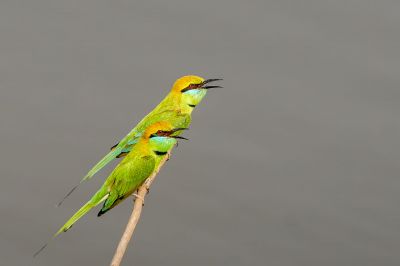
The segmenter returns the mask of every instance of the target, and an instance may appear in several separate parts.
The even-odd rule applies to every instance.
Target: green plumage
[[[79,219],[96,206],[102,203],[104,204],[98,214],[100,216],[114,207],[133,193],[149,177],[160,167],[160,163],[177,142],[176,139],[183,130],[188,128],[191,122],[191,114],[193,110],[202,100],[206,94],[207,90],[211,88],[220,88],[220,86],[213,86],[205,85],[222,79],[210,79],[206,80],[197,76],[183,76],[175,82],[170,92],[161,102],[156,108],[147,115],[118,143],[112,147],[111,151],[100,160],[88,173],[80,182],[89,179],[110,162],[116,158],[125,157],[112,172],[101,187],[86,204],[81,207],[57,232],[54,236],[66,231],[74,225]],[[76,185],[62,200],[59,205],[78,187]],[[40,253],[47,245],[46,243],[42,248],[37,251],[34,256]]]
[[[194,108],[200,103],[207,93],[207,89],[220,86],[203,86],[203,85],[220,79],[214,79],[204,80],[203,78],[196,76],[183,76],[175,82],[169,94],[147,115],[118,143],[112,147],[110,152],[103,157],[86,175],[81,181],[82,182],[91,178],[109,163],[116,158],[120,158],[125,156],[131,151],[147,128],[154,123],[162,121],[166,121],[171,124],[173,128],[188,128],[191,122],[191,114]],[[58,205],[61,205],[64,200],[79,186],[77,185],[64,197]],[[174,133],[175,136],[179,135],[182,131],[178,131]]]
[[[116,158],[122,153],[128,153],[137,142],[143,132],[148,126],[157,122],[163,121],[167,121],[171,123],[174,128],[188,128],[190,124],[191,120],[191,114],[182,114],[181,112],[173,110],[166,110],[159,112],[159,108],[156,108],[138,123],[136,127],[129,133],[105,156],[94,166],[82,180],[81,182],[91,178],[100,170],[110,162]],[[177,135],[181,132],[177,132],[176,136]]]
[[[110,210],[137,190],[141,184],[159,168],[160,163],[165,156],[165,153],[171,149],[176,143],[176,139],[171,136],[150,136],[160,130],[170,130],[171,128],[167,122],[167,127],[161,127],[165,122],[155,124],[149,128],[130,152],[117,166],[112,172],[101,187],[90,200],[73,215],[59,230],[55,235],[56,236],[62,232],[67,231],[73,224],[94,207],[103,202],[103,206],[97,216],[99,216]],[[146,133],[149,129],[151,133]]]
[[[136,142],[146,128],[150,125],[160,121],[168,121],[174,127],[188,128],[191,122],[191,114],[195,106],[200,103],[206,94],[206,89],[200,89],[184,93],[180,92],[185,88],[191,84],[196,83],[202,83],[205,79],[195,76],[186,76],[177,80],[169,94],[147,115],[116,145],[112,149],[109,153],[102,158],[87,174],[82,180],[82,182],[94,176],[97,172],[122,153],[129,152],[132,147]],[[180,131],[176,133],[179,135]]]

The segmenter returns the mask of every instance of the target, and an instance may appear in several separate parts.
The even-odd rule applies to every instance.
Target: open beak
[[[201,88],[205,89],[209,90],[207,89],[216,88],[224,88],[221,86],[203,86],[205,85],[212,82],[224,80],[222,79],[208,79],[206,80],[202,83]]]
[[[224,80],[222,79],[208,79],[199,84],[192,84],[186,88],[180,91],[183,93],[190,90],[199,89],[208,89],[206,90],[213,88],[222,88],[222,86],[203,86],[205,85],[212,82],[217,81]]]

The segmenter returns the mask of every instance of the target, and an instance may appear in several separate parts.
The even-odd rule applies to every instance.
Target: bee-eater
[[[111,148],[111,151],[100,160],[87,174],[81,181],[82,182],[92,177],[100,170],[113,160],[125,156],[137,142],[140,137],[148,126],[159,121],[169,121],[174,128],[188,128],[191,122],[191,114],[194,108],[199,104],[206,94],[208,89],[215,88],[221,88],[221,86],[206,85],[212,82],[221,80],[223,79],[207,79],[197,76],[190,75],[188,76],[184,76],[176,80],[167,96],[147,115],[119,142]],[[59,205],[77,188],[78,184],[68,193],[58,205]],[[182,132],[177,131],[174,135],[178,135]]]
[[[149,126],[138,140],[136,144],[120,163],[115,168],[98,191],[93,195],[91,199],[76,212],[57,232],[54,236],[55,237],[61,233],[66,231],[84,215],[96,206],[103,202],[103,205],[98,214],[99,217],[113,208],[136,191],[145,180],[158,170],[161,162],[172,148],[177,143],[177,139],[187,139],[174,134],[179,131],[185,130],[188,128],[177,128],[172,126],[170,122],[160,121]],[[40,253],[48,244],[44,244],[34,255],[34,257]]]
[[[141,184],[157,170],[161,161],[172,147],[177,143],[177,138],[182,139],[186,138],[174,135],[177,131],[181,131],[187,129],[173,127],[169,122],[161,121],[153,124],[149,126],[138,140],[136,144],[132,149],[111,173],[102,186],[86,204],[82,207],[63,225],[55,235],[56,236],[62,232],[66,231],[79,219],[94,207],[103,202],[103,206],[97,215],[100,216],[110,210],[137,190]]]

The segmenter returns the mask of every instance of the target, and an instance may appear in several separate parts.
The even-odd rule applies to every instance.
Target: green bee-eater
[[[57,232],[54,236],[55,237],[61,233],[66,231],[84,215],[96,206],[103,202],[103,205],[98,214],[99,217],[116,206],[122,201],[134,193],[146,179],[152,175],[160,167],[160,163],[177,142],[177,139],[187,139],[180,136],[176,136],[175,133],[186,129],[173,127],[169,122],[164,121],[160,121],[149,126],[138,140],[136,144],[120,163],[115,168],[98,191],[93,195],[91,199],[76,212]],[[40,253],[47,245],[46,244],[34,254],[34,257]]]
[[[92,208],[103,202],[103,206],[97,215],[100,216],[114,207],[129,196],[138,189],[141,184],[158,169],[160,162],[173,147],[177,142],[177,138],[186,139],[179,136],[173,136],[178,131],[184,130],[187,128],[175,128],[168,122],[162,121],[149,126],[129,153],[116,167],[109,176],[101,187],[90,200],[73,215],[58,231],[55,236],[68,230],[72,225]]]
[[[190,75],[188,76],[184,76],[175,81],[169,94],[147,115],[117,144],[112,147],[110,152],[101,159],[87,174],[81,181],[82,182],[89,179],[105,166],[113,160],[125,156],[131,150],[147,127],[152,124],[159,121],[167,121],[171,123],[174,128],[188,128],[191,122],[191,114],[194,108],[199,104],[206,94],[208,89],[213,88],[219,88],[222,86],[211,86],[206,84],[222,79],[207,79],[197,76]],[[63,199],[58,205],[59,205],[78,187],[76,185]],[[181,133],[176,131],[175,135],[179,135]]]

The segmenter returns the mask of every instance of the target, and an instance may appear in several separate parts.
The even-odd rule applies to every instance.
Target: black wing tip
[[[122,152],[116,156],[116,158],[120,158],[125,156],[130,152]]]
[[[117,144],[116,144],[109,149],[112,150],[116,148],[119,144],[118,142]]]
[[[104,211],[102,208],[98,213],[97,216],[99,217],[103,215],[103,214],[107,212],[107,210]]]

